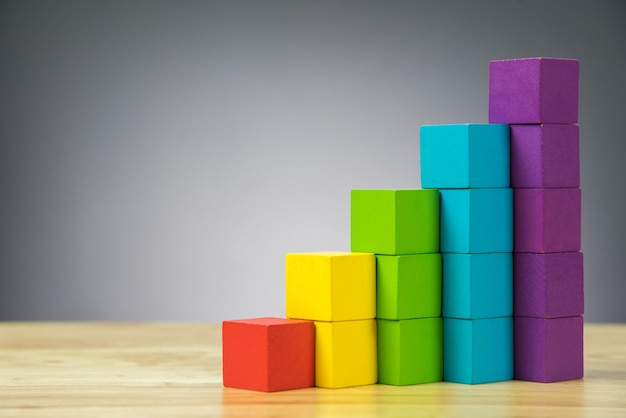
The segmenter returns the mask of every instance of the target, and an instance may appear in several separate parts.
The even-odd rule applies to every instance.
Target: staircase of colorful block
[[[490,65],[489,122],[511,124],[511,184],[514,189],[515,225],[514,265],[515,371],[515,379],[545,382],[583,378],[583,259],[581,250],[581,201],[579,155],[578,98],[579,61],[568,59],[532,58],[510,60],[492,61]]]
[[[580,197],[577,113],[578,105],[578,61],[534,58],[490,62],[489,124],[424,125],[420,130],[420,165],[423,190],[352,190],[351,195],[351,252],[294,253],[286,256],[286,319],[262,318],[223,322],[223,385],[264,392],[316,386],[334,388],[371,384],[410,385],[444,380],[470,384],[516,379],[546,382],[581,378],[582,368],[583,263],[580,248]]]

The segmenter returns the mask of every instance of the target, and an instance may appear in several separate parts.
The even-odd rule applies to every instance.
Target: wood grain
[[[586,376],[584,380],[548,384],[514,381],[472,386],[444,382],[402,387],[375,385],[343,389],[314,388],[272,393],[260,393],[222,387],[220,326],[216,324],[140,323],[0,323],[0,417],[215,417],[324,417],[328,416],[459,417],[626,417],[626,325],[586,325]]]

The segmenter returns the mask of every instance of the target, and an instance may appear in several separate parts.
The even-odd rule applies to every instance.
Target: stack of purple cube
[[[492,61],[490,65],[489,122],[511,124],[511,185],[514,189],[514,373],[516,379],[541,382],[551,382],[583,378],[583,322],[584,302],[583,279],[583,257],[581,251],[581,199],[579,153],[578,96],[579,60],[546,58],[530,58]]]

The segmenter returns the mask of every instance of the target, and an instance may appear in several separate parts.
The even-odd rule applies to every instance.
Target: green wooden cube
[[[443,377],[443,322],[441,317],[437,318],[430,318],[403,320],[389,320],[377,319],[378,345],[378,375],[379,383],[400,386],[441,381]]]
[[[381,255],[376,255],[377,295],[377,318],[399,320],[441,316],[442,300],[442,256],[438,253],[402,255],[397,256]]]
[[[439,252],[439,190],[416,190],[351,190],[351,251],[391,255]]]

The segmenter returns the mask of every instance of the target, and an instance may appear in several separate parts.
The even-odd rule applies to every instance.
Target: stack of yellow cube
[[[336,388],[373,384],[378,381],[377,364],[376,296],[376,262],[374,254],[349,252],[289,253],[286,259],[286,314],[288,318],[312,320],[315,325],[315,385],[319,387]]]

